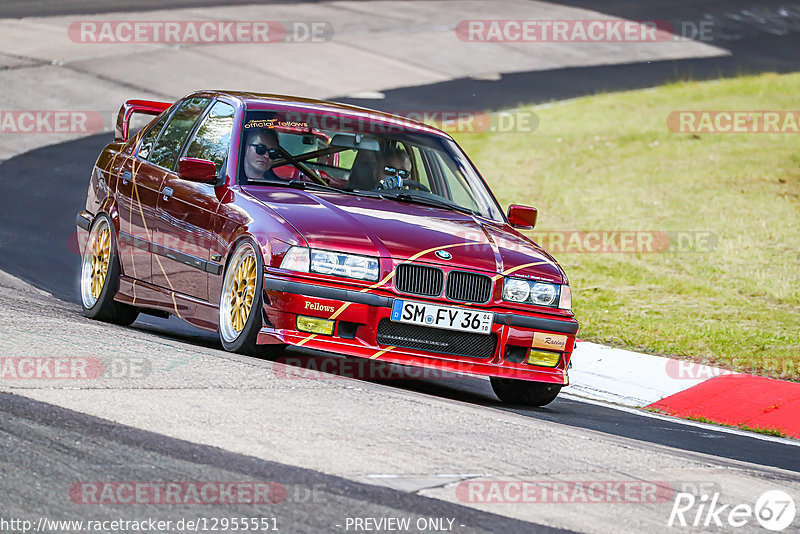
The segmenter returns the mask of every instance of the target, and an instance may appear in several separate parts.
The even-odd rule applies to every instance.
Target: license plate
[[[493,320],[493,313],[448,306],[442,306],[426,303],[395,299],[392,310],[391,319],[392,321],[419,325],[443,329],[484,334],[490,334]]]

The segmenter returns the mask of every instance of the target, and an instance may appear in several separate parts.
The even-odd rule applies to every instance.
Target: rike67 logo
[[[742,527],[752,524],[753,517],[766,530],[777,532],[785,531],[793,524],[796,514],[796,504],[790,495],[780,490],[771,490],[760,495],[753,506],[746,503],[733,505],[720,503],[720,493],[716,492],[712,495],[704,494],[698,497],[690,493],[677,493],[667,524],[670,527],[699,527],[703,529],[725,527]]]

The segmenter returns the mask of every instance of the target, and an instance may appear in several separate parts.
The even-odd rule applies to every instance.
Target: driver
[[[385,189],[398,189],[402,187],[404,180],[411,179],[411,161],[406,151],[398,147],[390,147],[381,152],[374,170],[375,188],[380,190]]]
[[[246,148],[244,160],[244,174],[248,180],[278,180],[282,179],[272,170],[273,160],[280,158],[280,153],[276,150],[279,144],[277,133],[271,129],[252,129],[247,132],[246,139]]]

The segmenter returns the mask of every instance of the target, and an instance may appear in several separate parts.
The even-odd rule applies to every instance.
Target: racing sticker
[[[245,129],[254,128],[269,128],[273,129],[277,127],[282,128],[296,128],[309,129],[307,122],[295,121],[283,121],[273,118],[269,119],[254,119],[249,121],[244,125]]]
[[[320,312],[334,313],[336,310],[334,306],[325,305],[317,302],[309,301],[304,302],[304,310],[322,311]]]
[[[533,348],[546,349],[560,351],[564,351],[566,346],[567,336],[563,335],[549,334],[545,333],[535,332],[533,342]]]

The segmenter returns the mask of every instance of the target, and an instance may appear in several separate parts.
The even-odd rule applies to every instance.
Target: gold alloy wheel
[[[112,242],[111,227],[106,217],[100,217],[90,230],[82,261],[80,282],[81,298],[85,309],[92,309],[99,299],[107,280],[111,266]]]
[[[232,328],[237,334],[243,330],[251,310],[255,293],[257,269],[255,257],[251,255],[247,255],[242,259],[237,268],[231,285],[229,294],[230,304],[230,319]]]
[[[248,321],[254,313],[258,316],[261,299],[258,293],[261,283],[258,279],[259,274],[262,270],[260,259],[256,247],[248,240],[244,240],[236,248],[230,258],[224,275],[220,298],[218,327],[221,340],[227,350],[240,350],[242,346],[253,342],[252,338],[257,332],[261,325],[258,321],[252,321],[252,328],[248,329]]]
[[[106,225],[92,243],[91,256],[90,290],[93,298],[98,299],[103,288],[107,275],[110,261],[111,245],[110,233],[109,229]]]

